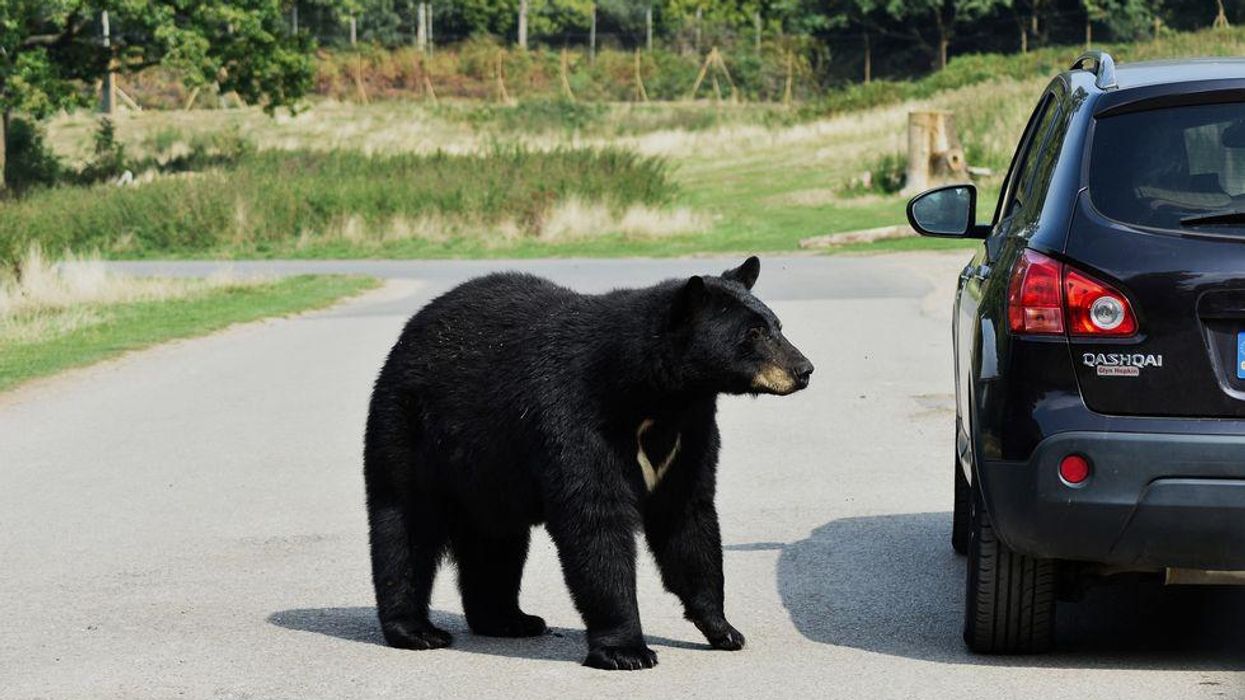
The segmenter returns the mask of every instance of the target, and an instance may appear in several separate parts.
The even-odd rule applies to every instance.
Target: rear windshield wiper
[[[1245,224],[1245,211],[1228,211],[1205,215],[1183,218],[1180,222],[1182,226],[1203,226]]]

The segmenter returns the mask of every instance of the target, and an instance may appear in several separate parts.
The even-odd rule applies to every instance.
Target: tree
[[[866,84],[872,81],[872,36],[880,31],[877,18],[880,8],[880,0],[831,0],[826,7],[825,22],[827,28],[840,30],[846,32],[859,32],[862,42],[862,79]]]
[[[1151,0],[1082,0],[1086,13],[1086,42],[1087,48],[1092,42],[1092,22],[1105,23],[1110,30],[1113,38],[1120,40],[1136,39],[1144,36],[1149,32],[1156,11],[1162,3]]]
[[[931,22],[936,32],[936,44],[931,51],[935,66],[940,69],[946,67],[950,42],[961,24],[989,14],[1000,8],[1010,7],[1013,0],[884,0],[885,12],[905,26],[911,36],[923,45],[930,46],[921,31],[921,26]]]
[[[279,0],[0,0],[0,111],[4,128],[0,140],[0,168],[4,163],[11,116],[17,111],[39,120],[59,110],[88,105],[93,99],[94,84],[109,72],[135,72],[161,63],[177,67],[190,87],[218,83],[222,90],[235,92],[249,102],[262,104],[269,113],[281,106],[291,106],[310,89],[313,75],[310,38],[289,33]],[[101,40],[100,16],[108,11],[111,28],[109,46]]]

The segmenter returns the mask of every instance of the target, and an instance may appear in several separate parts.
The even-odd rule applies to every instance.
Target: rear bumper
[[[1031,556],[1089,561],[1138,568],[1245,569],[1245,435],[1202,435],[1106,432],[1066,432],[1043,439],[1027,462],[982,460],[978,466],[979,483],[995,530],[1011,548]],[[1072,452],[1088,457],[1094,467],[1090,480],[1076,487],[1067,486],[1058,476],[1059,460]]]

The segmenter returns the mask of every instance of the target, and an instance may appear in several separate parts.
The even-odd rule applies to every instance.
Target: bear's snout
[[[806,388],[809,384],[811,379],[811,375],[815,369],[811,362],[806,359],[797,364],[790,372],[797,386],[797,390]]]

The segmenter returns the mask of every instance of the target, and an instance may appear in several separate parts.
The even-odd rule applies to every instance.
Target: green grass
[[[913,81],[882,81],[836,89],[796,110],[769,103],[618,103],[560,100],[543,63],[529,65],[534,86],[544,79],[554,91],[519,92],[518,104],[503,105],[489,100],[427,102],[388,100],[365,104],[319,102],[295,118],[270,119],[250,109],[127,113],[117,116],[117,133],[137,157],[158,158],[181,152],[244,151],[205,144],[231,141],[214,134],[244,134],[260,151],[240,156],[225,174],[167,178],[132,189],[55,190],[0,208],[0,261],[10,259],[34,239],[50,250],[99,251],[110,257],[355,257],[399,258],[678,255],[703,252],[794,251],[805,237],[902,223],[905,199],[897,194],[863,193],[851,183],[867,170],[876,176],[902,160],[909,109],[952,110],[970,164],[995,169],[980,185],[994,191],[1041,87],[1082,49],[1068,46],[1041,48],[1024,55],[958,55],[944,71]],[[699,233],[624,234],[605,225],[571,236],[544,236],[540,231],[551,211],[570,197],[619,212],[632,204],[663,211],[685,207],[712,223]],[[1245,28],[1164,36],[1163,40],[1106,46],[1123,62],[1166,57],[1241,54],[1245,49]],[[90,135],[90,119],[77,115],[58,118],[49,139],[66,158],[81,160]],[[868,243],[867,249],[946,246],[942,241]],[[386,57],[375,56],[380,74],[390,75]],[[980,201],[988,209],[993,196],[983,191]]]
[[[167,177],[136,187],[97,186],[89,189],[62,187],[40,192],[0,208],[0,262],[15,260],[35,241],[46,250],[99,251],[119,257],[212,256],[255,257],[299,254],[304,248],[337,250],[336,241],[409,237],[413,228],[450,228],[418,234],[427,238],[472,237],[466,229],[510,222],[520,236],[537,236],[554,203],[573,197],[619,210],[633,204],[656,206],[668,202],[675,191],[662,160],[615,149],[561,149],[545,152],[498,147],[482,155],[417,154],[367,155],[357,152],[262,152],[243,156],[232,169],[181,177]]]
[[[237,323],[324,307],[342,298],[376,286],[378,282],[372,278],[333,276],[299,276],[261,284],[215,288],[193,296],[179,299],[96,306],[87,310],[104,317],[105,321],[49,337],[0,345],[0,391],[5,391],[29,380],[97,362],[169,340],[206,334]]]

